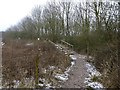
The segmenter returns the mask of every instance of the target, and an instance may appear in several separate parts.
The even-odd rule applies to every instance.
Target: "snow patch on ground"
[[[94,82],[91,80],[94,76],[99,77],[97,76],[101,76],[100,72],[97,71],[95,67],[91,64],[87,62],[85,65],[87,69],[88,74],[89,72],[87,79],[86,77],[84,83],[88,84],[86,85],[89,86],[95,89],[99,88],[103,88],[103,85],[102,84],[98,82]]]
[[[55,88],[56,87],[52,86],[52,84],[47,82],[44,78],[39,78],[39,81],[43,82],[42,83],[37,84],[42,87],[45,87],[47,89],[51,88]]]

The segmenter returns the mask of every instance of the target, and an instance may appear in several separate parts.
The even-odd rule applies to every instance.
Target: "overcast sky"
[[[37,5],[45,5],[47,1],[52,1],[50,0],[0,0],[0,31],[3,31],[10,27],[11,25],[15,25],[16,23],[20,22],[21,19],[30,14],[32,9]],[[80,1],[87,1],[85,0],[70,0],[75,2]],[[61,0],[64,1],[69,1],[67,0]],[[57,1],[59,0],[54,0]],[[91,1],[93,0],[88,0]]]
[[[0,0],[0,31],[4,31],[5,30],[12,25],[14,25],[21,20],[21,19],[30,14],[31,10],[34,6],[40,4],[38,5],[43,5],[47,2],[45,1],[50,1],[48,0]]]

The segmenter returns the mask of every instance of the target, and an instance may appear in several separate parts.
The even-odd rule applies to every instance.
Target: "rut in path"
[[[64,52],[71,53],[72,52],[74,58],[76,58],[75,61],[75,66],[74,64],[69,73],[69,79],[67,81],[61,82],[61,87],[64,88],[85,88],[86,86],[85,82],[84,84],[85,79],[88,75],[87,72],[87,68],[85,66],[86,61],[85,60],[85,56],[83,55],[77,54],[76,52],[69,50],[65,47],[64,46],[59,44],[59,46],[58,44],[59,48],[62,48]]]

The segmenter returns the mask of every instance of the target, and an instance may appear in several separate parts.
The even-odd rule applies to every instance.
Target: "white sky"
[[[0,31],[4,31],[11,26],[17,24],[19,22],[20,22],[21,19],[30,14],[32,9],[37,5],[45,5],[47,1],[53,1],[51,0],[0,0]],[[69,1],[67,0],[60,0],[63,1]],[[59,0],[54,0],[57,1]],[[75,1],[76,1],[76,0],[72,0]],[[78,1],[80,0],[77,0]]]
[[[31,13],[31,11],[35,6],[36,5],[45,5],[47,1],[52,1],[50,0],[0,0],[0,31],[3,31],[10,27],[11,25],[15,25],[16,23],[20,22],[20,20]],[[75,2],[80,1],[87,1],[85,0],[70,0]],[[67,0],[60,0],[63,1],[69,1]],[[54,0],[57,1],[59,0]]]
[[[5,30],[12,25],[14,25],[21,20],[21,19],[30,14],[31,11],[34,6],[40,4],[40,5],[44,5],[48,0],[0,0],[0,31],[4,31]]]

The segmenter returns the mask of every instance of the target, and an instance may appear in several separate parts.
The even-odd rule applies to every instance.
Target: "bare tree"
[[[64,19],[65,23],[64,23],[66,27],[66,31],[65,35],[68,35],[69,37],[70,33],[69,23],[70,21],[70,14],[72,13],[70,13],[72,9],[72,2],[71,1],[68,1],[64,2],[60,2],[60,4],[62,7],[63,11],[63,15],[62,15]]]
[[[42,25],[42,8],[40,6],[36,6],[33,10],[31,15],[33,16],[31,16],[33,21],[34,21],[35,29],[35,33],[36,31],[37,37],[41,38],[40,37],[40,34],[41,36],[43,32]]]

